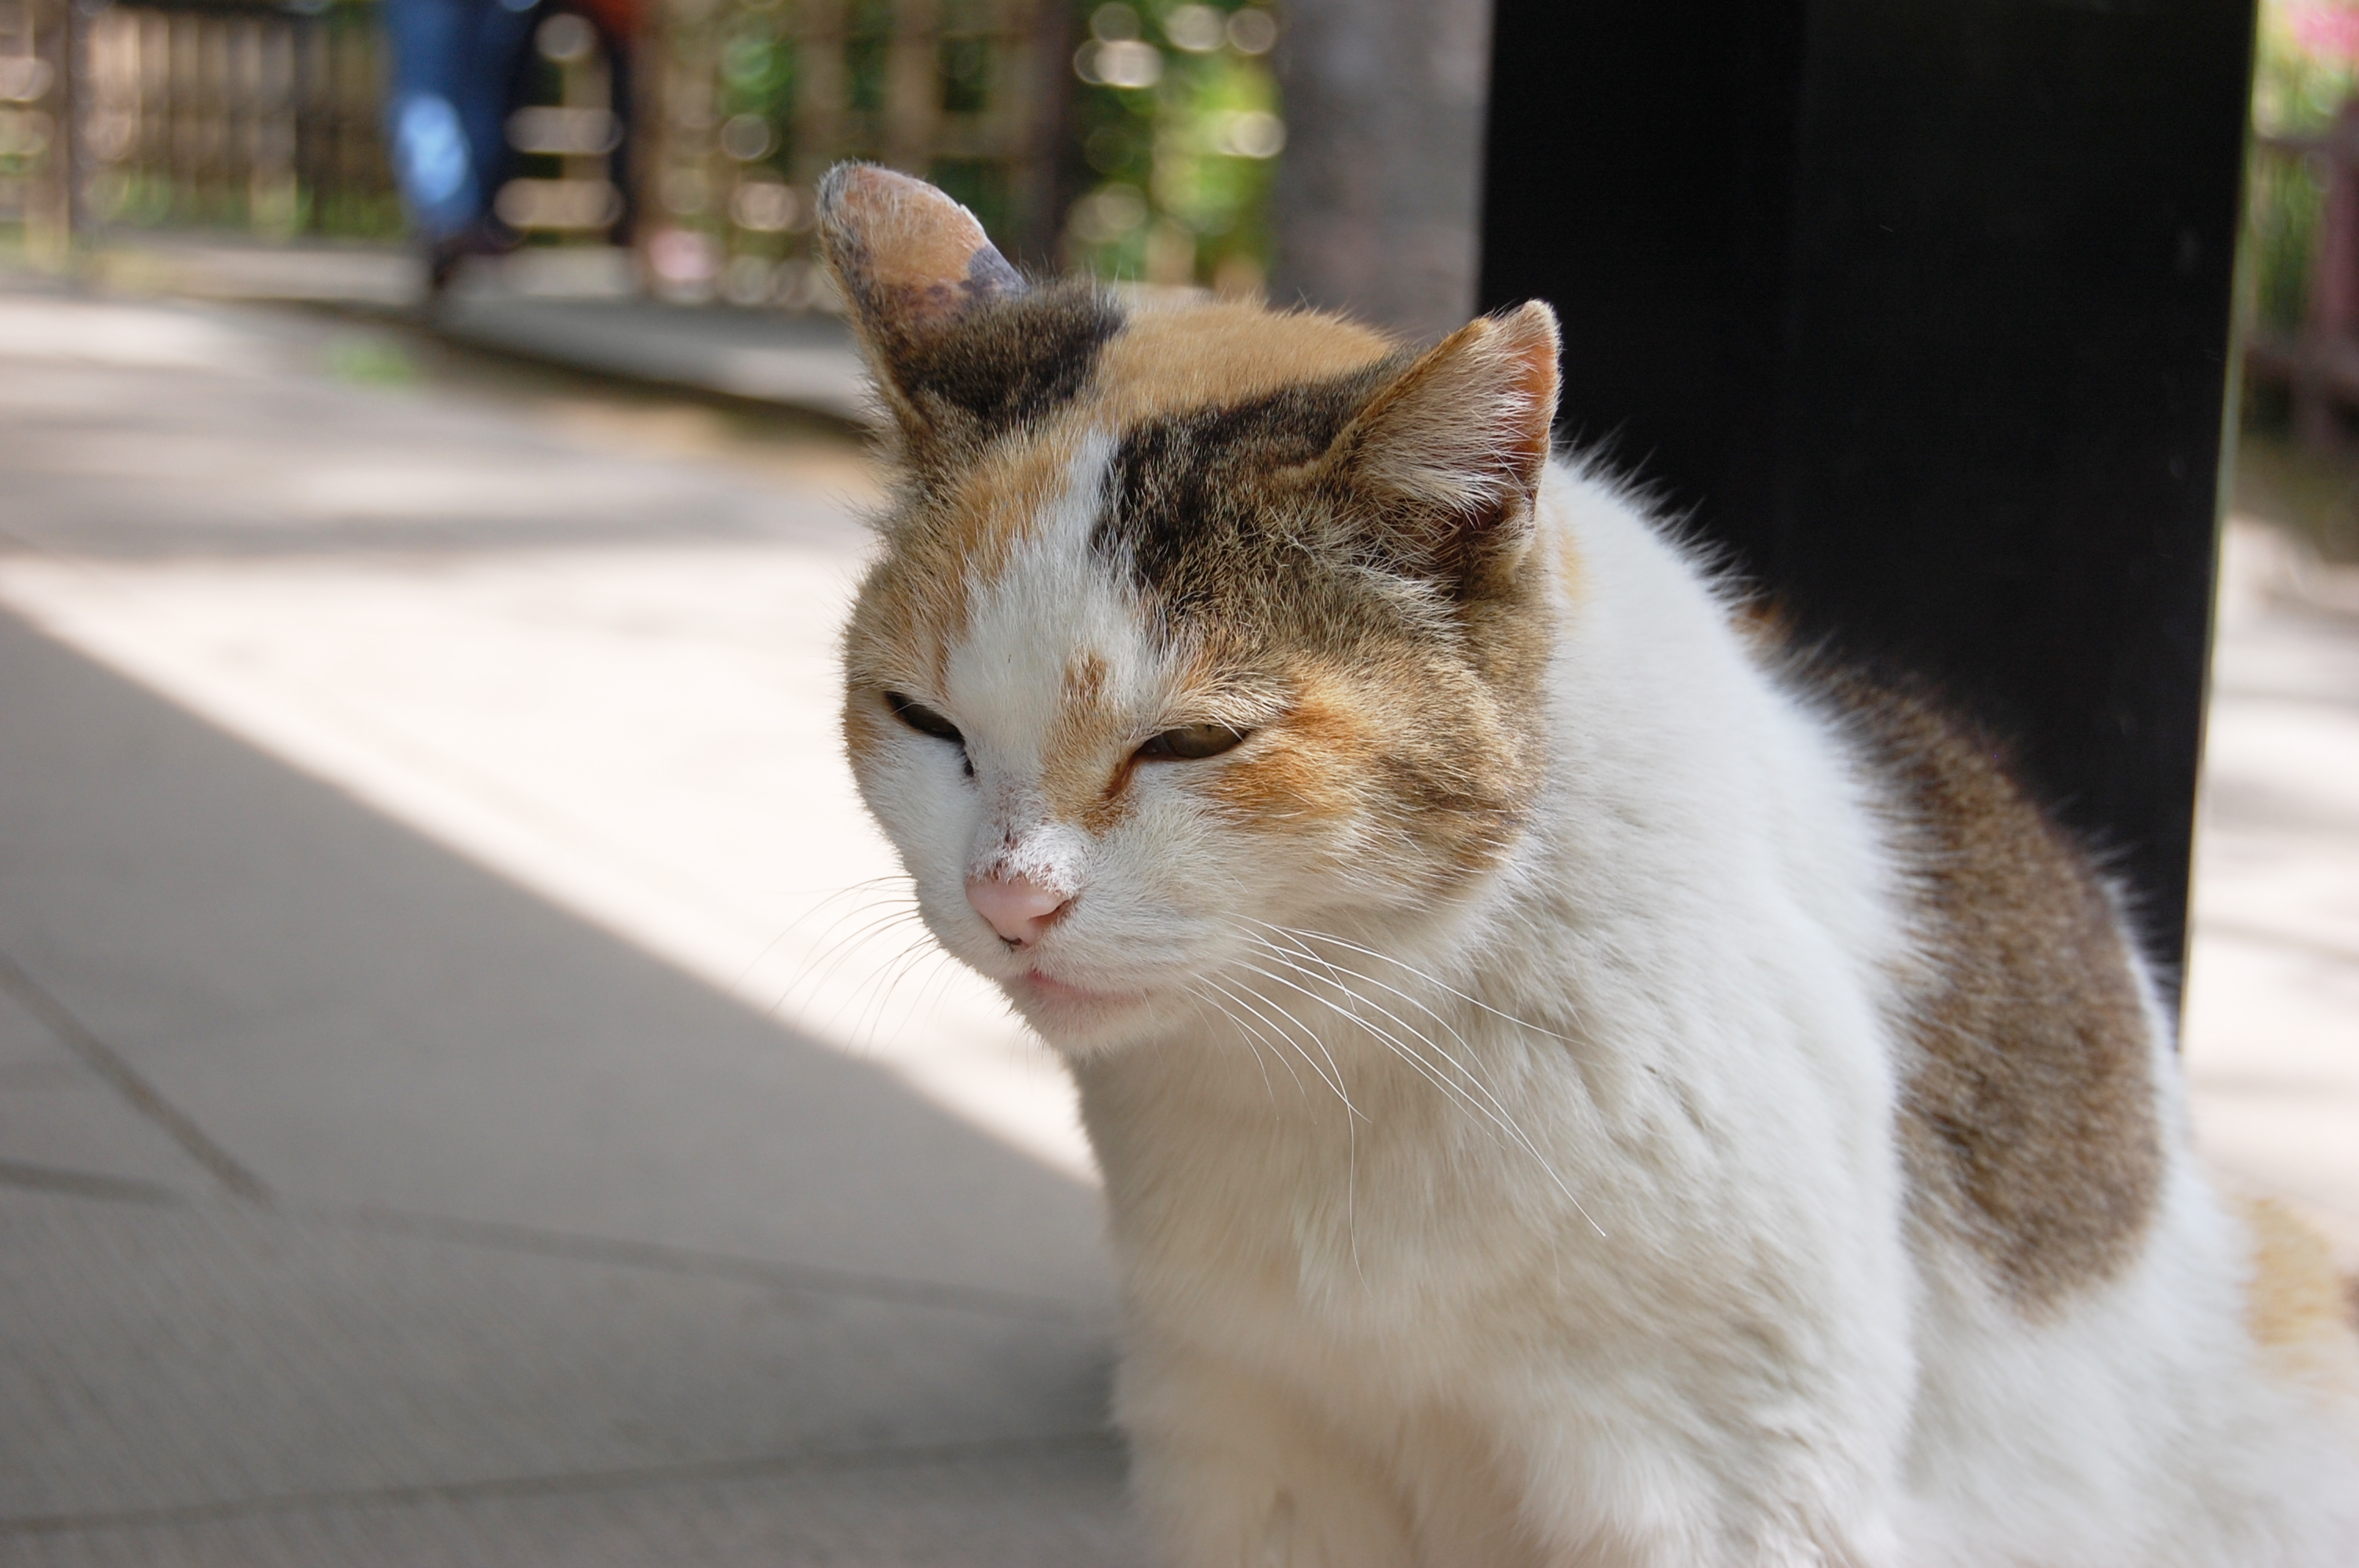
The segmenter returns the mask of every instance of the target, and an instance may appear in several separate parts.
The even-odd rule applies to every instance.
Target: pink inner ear
[[[823,181],[821,196],[822,227],[832,240],[830,255],[863,311],[891,319],[899,327],[925,327],[956,319],[989,298],[1023,292],[1023,279],[992,245],[979,222],[968,211],[929,184],[883,168],[842,165]]]

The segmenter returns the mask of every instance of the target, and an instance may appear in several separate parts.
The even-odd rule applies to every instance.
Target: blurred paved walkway
[[[230,301],[302,302],[400,314],[454,341],[506,351],[560,366],[781,406],[854,425],[866,421],[870,406],[845,323],[829,315],[660,303],[639,296],[628,254],[601,247],[524,250],[504,258],[470,262],[447,297],[428,305],[422,262],[406,248],[383,244],[267,243],[193,233],[131,232],[113,236],[86,264],[107,285],[137,292]]]
[[[2223,1174],[2290,1201],[2332,1235],[2344,1271],[2359,1273],[2359,568],[2321,568],[2268,529],[2235,522],[2226,539],[2198,841],[2185,1046],[2200,1146]]]
[[[0,292],[0,1563],[1124,1564],[1140,1561],[1103,1419],[1112,1312],[1093,1184],[1065,1087],[974,984],[917,942],[837,762],[831,652],[869,483],[841,447],[700,448],[697,420],[425,385],[357,386],[350,326],[300,316]],[[2290,1195],[2359,1246],[2359,596],[2240,534],[2223,633],[2188,1048],[2205,1147],[2234,1175]]]

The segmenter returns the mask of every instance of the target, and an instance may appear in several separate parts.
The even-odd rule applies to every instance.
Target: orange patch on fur
[[[949,656],[965,634],[973,588],[996,579],[1020,538],[1068,487],[1080,446],[1081,431],[1067,428],[1033,440],[1003,444],[988,452],[951,495],[890,526],[892,549],[871,571],[845,638],[847,673],[855,684],[915,690],[912,695],[940,697]]]
[[[1118,824],[1129,810],[1125,785],[1130,769],[1118,719],[1105,702],[1106,665],[1095,654],[1083,654],[1064,671],[1058,708],[1045,744],[1041,784],[1054,816],[1073,822],[1093,835],[1102,835]]]
[[[1246,826],[1282,830],[1350,816],[1361,804],[1360,782],[1376,749],[1368,739],[1376,719],[1341,682],[1315,679],[1284,718],[1266,727],[1253,752],[1208,775],[1206,794]]]
[[[1068,428],[1047,431],[1036,438],[1000,442],[972,466],[947,503],[923,528],[927,546],[956,557],[968,580],[980,586],[995,580],[1014,546],[1068,490],[1081,447],[1082,431]]]
[[[1376,331],[1336,317],[1308,312],[1275,313],[1249,304],[1222,303],[1173,311],[1137,314],[1103,350],[1083,417],[1110,430],[1163,413],[1237,404],[1294,384],[1324,380],[1362,369],[1391,353],[1397,345]]]

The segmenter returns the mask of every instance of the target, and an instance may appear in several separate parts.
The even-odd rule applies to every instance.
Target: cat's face
[[[1548,633],[1525,561],[1554,389],[1554,323],[1541,307],[1469,329],[1420,360],[1346,322],[1227,305],[1125,318],[1103,296],[1074,285],[1030,288],[992,251],[971,218],[929,186],[873,168],[840,168],[822,189],[821,232],[898,432],[906,479],[847,634],[845,735],[862,793],[914,877],[925,922],[948,950],[995,980],[1050,1043],[1075,1052],[1147,1038],[1282,987],[1265,943],[1288,928],[1363,940],[1448,906],[1514,843],[1540,770],[1537,701]]]

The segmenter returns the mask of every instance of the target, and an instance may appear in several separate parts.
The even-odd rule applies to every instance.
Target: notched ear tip
[[[956,321],[986,301],[1025,293],[1027,284],[993,245],[975,216],[940,189],[922,180],[875,165],[844,162],[829,170],[818,188],[818,222],[823,250],[847,300],[866,326],[897,336],[905,336]]]

